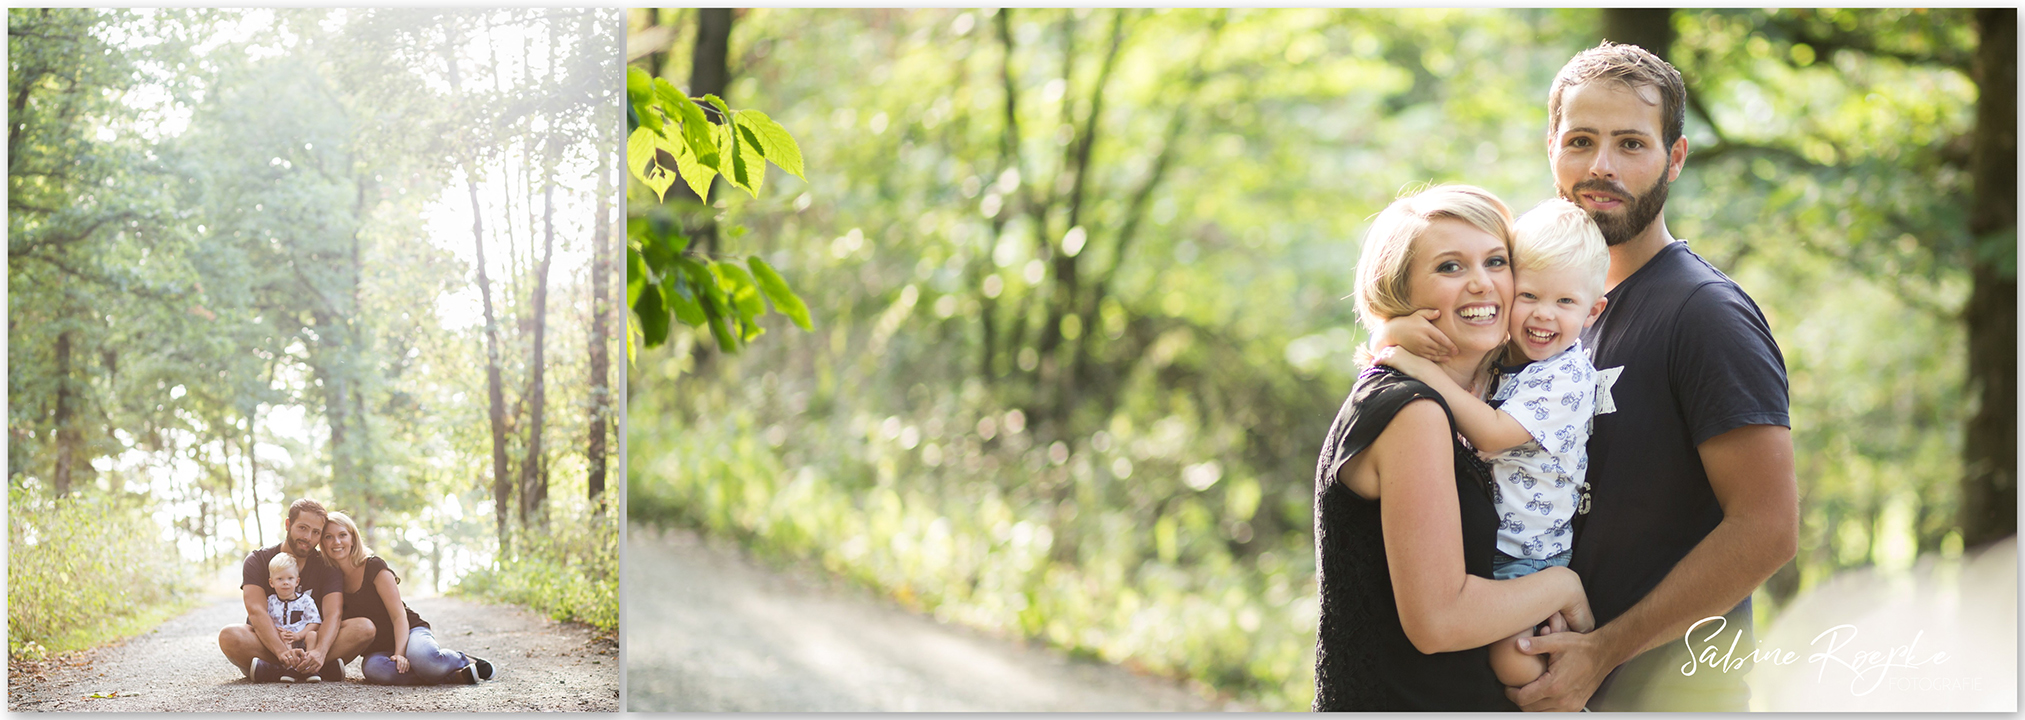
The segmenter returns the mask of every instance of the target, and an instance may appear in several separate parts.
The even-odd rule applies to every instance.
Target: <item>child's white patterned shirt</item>
[[[286,630],[299,633],[307,624],[321,624],[320,613],[310,593],[300,593],[292,600],[284,601],[272,593],[267,596],[268,614],[274,620],[277,630]]]
[[[1596,371],[1578,341],[1557,355],[1530,364],[1502,382],[1493,398],[1500,410],[1517,420],[1533,439],[1491,457],[1493,495],[1500,522],[1496,547],[1508,556],[1548,559],[1573,547],[1573,520],[1588,467],[1586,447],[1596,406]]]

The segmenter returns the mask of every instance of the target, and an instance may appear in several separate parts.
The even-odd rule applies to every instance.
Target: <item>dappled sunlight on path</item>
[[[1793,653],[1790,662],[1758,662],[1750,677],[1753,711],[2017,711],[2017,551],[2013,537],[1974,555],[1955,560],[1925,556],[1909,571],[1894,574],[1866,568],[1837,575],[1797,598],[1762,632],[1758,648]]]

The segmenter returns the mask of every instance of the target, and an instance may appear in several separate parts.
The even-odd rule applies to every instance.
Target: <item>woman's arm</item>
[[[1524,444],[1534,439],[1528,430],[1511,415],[1492,407],[1460,386],[1436,365],[1430,361],[1406,351],[1404,347],[1392,347],[1381,351],[1374,356],[1374,363],[1392,367],[1428,385],[1443,397],[1454,415],[1458,429],[1480,452],[1495,453]]]
[[[387,569],[377,575],[374,582],[375,587],[381,596],[393,627],[393,637],[394,651],[391,657],[396,664],[398,673],[408,673],[409,663],[405,656],[405,651],[410,630],[405,606],[402,601],[393,572]]]
[[[1368,450],[1370,469],[1377,474],[1383,537],[1400,620],[1409,640],[1423,653],[1448,652],[1479,647],[1514,634],[1563,611],[1576,628],[1594,626],[1578,576],[1564,568],[1553,567],[1524,577],[1502,581],[1468,575],[1464,566],[1459,505],[1451,460],[1453,455],[1447,418],[1435,403],[1415,400],[1402,409]]]

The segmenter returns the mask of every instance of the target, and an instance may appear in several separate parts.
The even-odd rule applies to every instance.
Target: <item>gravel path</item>
[[[685,532],[631,527],[624,559],[629,711],[874,711],[1208,711],[1237,708],[1201,697],[1171,680],[1141,676],[1110,664],[1072,659],[1052,649],[992,637],[904,611],[863,591],[803,570],[765,570],[736,548]]]
[[[236,599],[210,603],[165,623],[150,633],[45,663],[10,667],[9,710],[15,711],[618,711],[619,677],[616,649],[609,640],[597,641],[585,627],[554,622],[517,606],[487,604],[442,597],[412,599],[409,605],[430,622],[443,646],[491,660],[500,670],[495,681],[476,686],[390,687],[366,685],[357,659],[348,664],[344,683],[253,684],[225,660],[216,643],[220,628],[245,619],[242,602]]]

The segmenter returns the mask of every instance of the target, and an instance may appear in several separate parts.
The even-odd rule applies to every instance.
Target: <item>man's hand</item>
[[[315,673],[320,671],[325,659],[325,653],[319,649],[309,649],[303,650],[298,662],[290,666],[299,672],[308,673]]]
[[[409,660],[403,655],[392,655],[391,658],[396,664],[397,673],[404,674],[409,672],[410,666]]]
[[[1518,645],[1521,652],[1534,655],[1549,654],[1548,670],[1533,682],[1523,687],[1506,689],[1507,697],[1526,711],[1580,711],[1618,662],[1606,657],[1601,641],[1594,633],[1571,632],[1557,632],[1547,635],[1520,639]]]
[[[1372,337],[1371,346],[1375,352],[1390,346],[1397,346],[1408,352],[1436,362],[1444,362],[1456,354],[1459,350],[1446,335],[1431,324],[1440,317],[1441,310],[1425,307],[1410,314],[1387,320]]]

